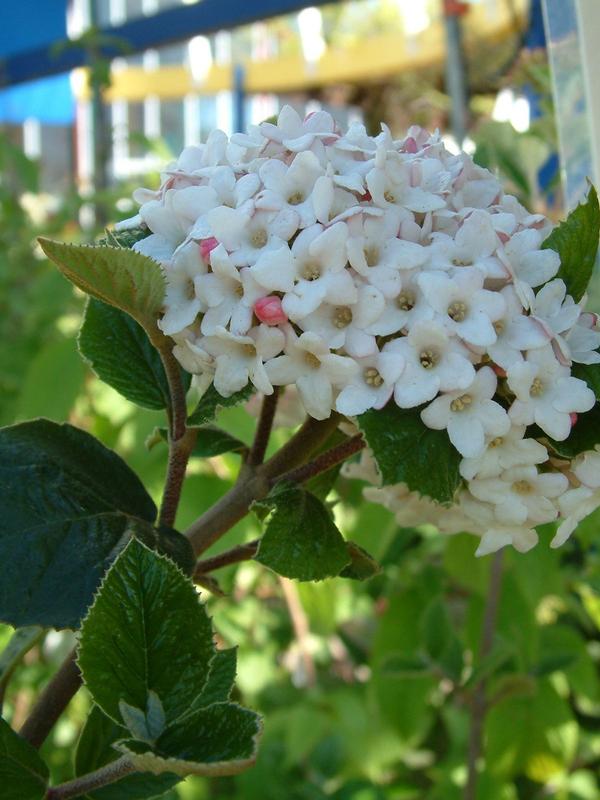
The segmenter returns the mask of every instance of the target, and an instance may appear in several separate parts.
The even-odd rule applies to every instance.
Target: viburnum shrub
[[[342,536],[325,501],[340,471],[368,482],[364,498],[388,506],[404,526],[433,522],[443,533],[470,532],[478,537],[480,556],[510,544],[524,552],[538,543],[537,525],[558,521],[550,546],[563,544],[580,520],[600,505],[600,364],[598,316],[583,309],[599,238],[600,216],[596,190],[555,229],[543,215],[530,213],[466,154],[449,154],[439,137],[415,127],[396,141],[386,126],[373,138],[357,123],[343,134],[324,111],[301,118],[287,106],[277,120],[229,137],[217,130],[200,146],[187,148],[165,171],[159,190],[137,189],[138,215],[117,225],[99,246],[73,246],[42,239],[42,248],[68,279],[90,296],[79,340],[80,352],[100,378],[143,408],[166,409],[166,425],[155,438],[168,440],[169,460],[160,512],[139,480],[120,458],[83,430],[41,419],[0,430],[3,510],[0,617],[12,625],[78,629],[78,646],[37,702],[19,737],[3,723],[1,757],[11,759],[12,798],[74,798],[117,780],[128,798],[160,795],[185,775],[230,775],[249,767],[255,758],[261,723],[257,714],[230,701],[236,650],[216,650],[211,625],[190,578],[209,588],[213,569],[252,558],[284,577],[307,581],[334,577],[366,579],[379,569],[369,554]],[[96,770],[48,790],[48,770],[35,751],[83,679],[95,704],[82,735],[82,743],[100,736],[115,749]],[[177,507],[190,455],[211,456],[239,452],[242,461],[236,485],[183,533],[175,529]],[[213,424],[219,408],[246,402],[255,392],[264,396],[251,447]],[[252,509],[264,524],[263,537],[207,558],[199,557]],[[276,422],[298,428],[277,452],[265,458],[272,426]]]

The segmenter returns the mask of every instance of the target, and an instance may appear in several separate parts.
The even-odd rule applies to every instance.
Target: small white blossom
[[[476,477],[481,478],[495,477],[505,470],[516,466],[541,464],[548,459],[548,453],[545,447],[534,439],[524,437],[526,429],[524,426],[512,426],[505,435],[495,437],[487,442],[484,452],[476,458],[462,458],[459,468],[461,476],[467,480],[471,480]]]
[[[250,330],[246,336],[236,336],[224,328],[218,328],[213,336],[205,336],[198,345],[215,358],[214,387],[224,397],[228,397],[243,388],[250,380],[257,389],[265,394],[273,394],[273,387],[269,379],[263,362],[273,358],[282,350],[285,338],[283,333],[278,329],[261,324]]]
[[[404,359],[400,354],[384,350],[363,358],[356,359],[359,369],[352,379],[342,390],[336,399],[336,408],[339,412],[348,416],[356,416],[372,408],[379,409],[386,405],[392,395],[395,384],[401,374],[404,367]]]

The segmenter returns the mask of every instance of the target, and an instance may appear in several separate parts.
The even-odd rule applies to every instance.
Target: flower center
[[[263,247],[267,244],[268,239],[268,235],[266,229],[256,229],[252,234],[250,238],[251,243],[255,248],[259,249]]]
[[[403,311],[409,311],[413,309],[415,304],[415,298],[414,294],[408,291],[402,291],[398,296],[396,300],[396,304],[399,309]]]
[[[468,310],[467,306],[464,302],[460,301],[455,301],[449,305],[447,311],[448,315],[452,320],[456,322],[460,322],[464,321],[467,315]]]
[[[536,377],[533,380],[530,390],[530,396],[537,397],[543,394],[544,389],[544,385],[540,378]]]
[[[386,201],[387,202],[392,203],[396,203],[396,197],[394,193],[391,190],[387,189],[389,190],[385,190],[383,196]]]
[[[310,281],[318,280],[321,276],[321,266],[316,262],[312,261],[305,264],[302,271],[302,275],[305,280]]]
[[[352,321],[353,317],[352,310],[346,306],[339,306],[334,308],[332,319],[333,324],[336,328],[341,329],[346,328]]]
[[[512,490],[518,494],[525,495],[532,494],[535,490],[534,486],[527,480],[523,479],[516,481],[512,484]]]
[[[241,299],[244,295],[244,289],[242,284],[241,283],[237,283],[235,287],[234,292],[237,297]]]
[[[463,394],[463,395],[455,399],[451,402],[450,407],[451,411],[456,412],[461,412],[468,409],[472,403],[472,399],[471,395],[467,394]]]
[[[367,367],[363,373],[364,380],[366,384],[373,387],[378,388],[384,383],[384,380],[377,369],[373,367]]]
[[[298,205],[304,201],[304,196],[302,192],[298,191],[292,193],[288,198],[288,204],[294,206]]]
[[[249,357],[255,357],[257,353],[255,345],[251,343],[246,343],[241,345],[241,349],[243,354]]]
[[[419,357],[421,366],[425,369],[431,369],[438,363],[440,358],[439,353],[433,350],[429,349],[421,352]]]
[[[505,323],[502,319],[497,321],[492,324],[497,335],[501,335],[504,332],[505,328]]]
[[[185,295],[187,299],[191,301],[195,299],[196,294],[195,293],[195,287],[193,279],[189,278],[186,283],[185,290]]]
[[[306,352],[304,355],[304,360],[307,365],[312,369],[317,369],[321,366],[321,362],[317,356],[310,352]]]
[[[454,258],[451,262],[454,266],[461,267],[473,266],[473,263],[471,260]]]
[[[496,437],[489,443],[488,448],[493,449],[503,444],[503,437]]]
[[[376,246],[372,246],[365,249],[364,253],[366,262],[368,267],[372,267],[376,266],[379,261],[379,250]]]

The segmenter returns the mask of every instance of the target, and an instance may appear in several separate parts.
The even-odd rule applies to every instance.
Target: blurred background
[[[557,220],[585,194],[587,178],[598,181],[600,157],[600,47],[600,9],[596,0],[346,0],[310,6],[291,0],[23,0],[0,11],[0,425],[38,416],[73,422],[116,448],[158,497],[163,482],[165,445],[146,446],[162,415],[135,407],[96,378],[78,356],[76,341],[84,300],[40,255],[35,236],[90,242],[103,235],[104,225],[135,213],[129,196],[135,186],[158,186],[160,168],[186,145],[196,143],[217,126],[229,134],[276,114],[288,102],[302,114],[324,107],[342,126],[359,119],[375,134],[384,120],[398,137],[411,123],[440,129],[450,150],[462,147],[495,173],[524,204]],[[489,559],[474,560],[475,543],[468,535],[443,538],[430,528],[400,529],[389,512],[362,501],[360,482],[342,479],[331,498],[342,531],[381,561],[382,574],[364,584],[341,580],[293,585],[250,563],[217,572],[219,587],[206,594],[222,646],[239,645],[238,687],[244,702],[267,714],[266,732],[258,765],[244,776],[213,781],[189,779],[166,797],[187,800],[458,800],[464,794],[470,692],[488,581]],[[562,551],[550,551],[545,543],[528,555],[506,554],[496,651],[487,669],[491,708],[484,727],[488,768],[479,785],[478,800],[597,800],[600,796],[600,562],[596,520],[590,516]],[[19,728],[35,696],[72,645],[72,634],[29,629],[21,633],[23,662],[16,671],[4,648],[14,631],[0,625],[0,693],[5,717]],[[193,460],[177,523],[183,529],[226,490],[235,476],[237,455]],[[90,702],[82,690],[43,748],[57,781],[71,778],[73,754]],[[253,407],[223,411],[219,423],[246,442],[253,435]],[[219,545],[223,548],[256,536],[259,526],[250,518],[236,526]],[[446,655],[424,667],[419,654],[437,642]],[[594,280],[589,304],[600,312],[600,285]],[[95,792],[96,800],[120,800],[118,789]],[[274,447],[286,437],[285,427],[276,433]]]

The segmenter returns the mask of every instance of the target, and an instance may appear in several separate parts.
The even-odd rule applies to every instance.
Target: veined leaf
[[[0,783],[3,800],[41,800],[45,797],[49,774],[48,768],[34,748],[11,729],[7,722],[0,718]]]
[[[227,408],[232,407],[248,400],[255,390],[250,384],[227,398],[221,396],[211,384],[200,400],[197,406],[188,419],[188,425],[200,426],[213,421],[217,415],[220,408]]]

